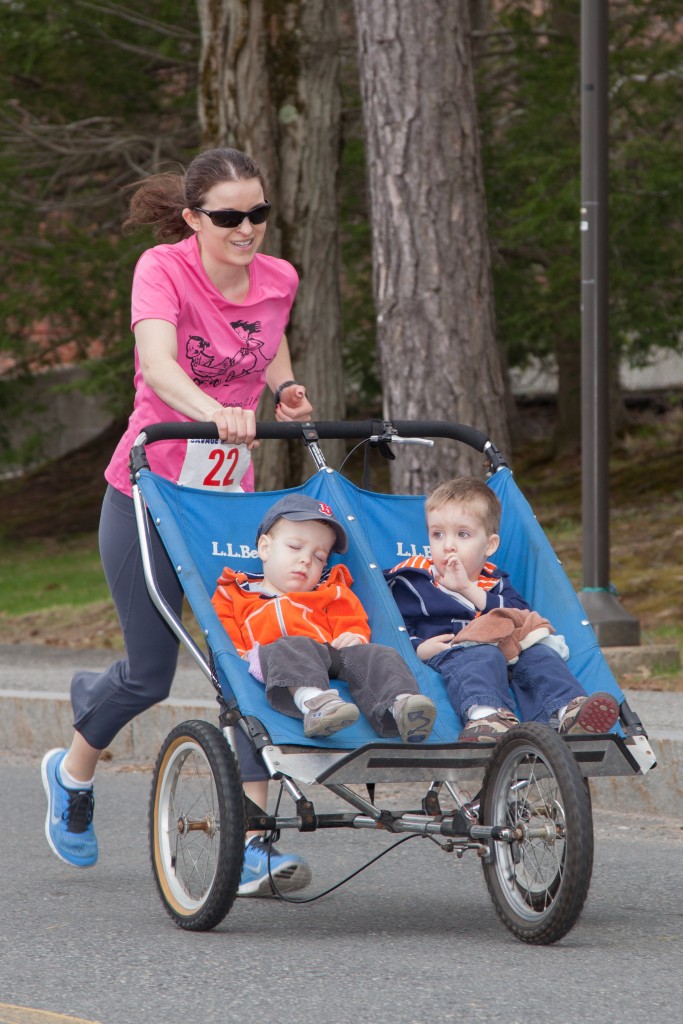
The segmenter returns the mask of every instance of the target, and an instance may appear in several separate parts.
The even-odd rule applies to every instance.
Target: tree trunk
[[[416,32],[416,5],[410,0],[355,0],[371,205],[377,338],[387,418],[445,419],[469,424],[487,433],[500,448],[507,449],[506,391],[500,353],[496,342],[486,214],[472,63],[468,0],[423,0],[419,5],[419,28]],[[392,484],[397,491],[422,492],[451,474],[481,472],[482,457],[473,450],[439,445],[437,454],[425,457],[423,449],[403,448],[392,466]]]
[[[202,41],[199,88],[199,114],[205,146],[230,145],[249,153],[261,164],[270,183],[269,197],[274,207],[267,234],[267,251],[291,261],[300,274],[300,286],[287,333],[297,380],[305,384],[317,419],[341,419],[344,415],[337,195],[340,148],[339,40],[335,0],[249,0],[198,0]],[[283,443],[265,443],[256,454],[258,489],[273,489],[298,482],[314,468],[299,445],[292,445],[283,459]],[[259,406],[259,419],[273,419],[273,400],[268,392]],[[341,459],[341,445],[327,442],[324,447],[331,465]]]
[[[469,0],[470,24],[472,33],[482,32],[486,30],[490,23],[490,4],[489,0]]]

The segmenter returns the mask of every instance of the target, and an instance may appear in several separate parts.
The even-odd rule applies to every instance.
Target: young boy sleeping
[[[325,569],[331,552],[344,553],[348,547],[347,533],[328,505],[305,495],[287,495],[269,509],[257,530],[256,545],[263,567],[262,575],[224,569],[211,602],[240,655],[248,661],[251,673],[264,684],[270,705],[288,716],[302,719],[306,737],[329,736],[359,720],[359,707],[380,737],[398,736],[406,743],[420,743],[428,738],[437,715],[434,703],[420,692],[414,677],[396,649],[372,643],[368,619],[361,603],[351,589],[352,579],[348,569],[341,564]],[[345,702],[329,679],[344,679],[355,703]]]

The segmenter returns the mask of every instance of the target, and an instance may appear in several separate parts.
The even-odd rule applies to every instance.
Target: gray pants
[[[75,673],[70,687],[75,729],[96,749],[101,750],[108,746],[120,730],[139,714],[169,696],[177,664],[179,642],[152,602],[145,583],[132,498],[108,486],[103,503],[99,530],[100,553],[105,574],[121,625],[125,647],[125,657],[115,662],[102,672],[80,671]],[[150,532],[155,571],[160,590],[170,607],[180,618],[183,602],[183,591],[174,568],[153,525]],[[257,759],[249,742],[237,728],[236,733],[241,774],[245,782],[266,779],[268,775],[261,761]]]
[[[398,695],[418,693],[419,689],[411,672],[397,651],[389,647],[372,643],[338,649],[305,637],[290,636],[282,638],[259,648],[259,659],[266,688],[266,695],[272,707],[290,717],[303,718],[289,691],[290,687],[310,686],[325,690],[330,689],[330,679],[341,679],[347,682],[352,699],[366,717],[375,731],[382,736],[398,736],[398,729],[390,709]]]

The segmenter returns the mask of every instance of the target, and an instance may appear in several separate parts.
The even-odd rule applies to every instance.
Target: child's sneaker
[[[431,699],[422,694],[411,694],[397,700],[391,709],[403,743],[417,743],[425,741],[431,732],[437,713],[436,708]]]
[[[609,732],[619,718],[619,706],[617,701],[611,694],[604,692],[599,692],[589,696],[580,696],[572,700],[568,705],[565,713],[559,725],[558,732],[563,735],[570,734],[601,734]]]
[[[499,708],[496,712],[481,718],[469,720],[458,737],[458,742],[487,742],[492,740],[496,741],[511,728],[519,724],[519,720],[507,708]]]
[[[309,866],[300,856],[293,854],[284,855],[279,853],[273,845],[270,849],[270,874],[269,869],[268,845],[263,837],[258,836],[251,839],[245,848],[242,873],[237,896],[262,897],[274,895],[270,879],[271,875],[279,891],[288,892],[299,890],[308,885],[311,879],[311,872]]]
[[[337,690],[331,689],[318,696],[303,702],[308,710],[304,718],[304,733],[306,737],[329,736],[340,730],[352,725],[359,719],[359,710],[354,704],[346,703],[340,698]]]
[[[59,773],[59,767],[66,754],[66,750],[61,748],[47,751],[41,765],[41,776],[48,799],[48,806],[45,828],[46,838],[53,852],[65,862],[78,867],[88,867],[94,865],[98,858],[98,846],[93,825],[94,795],[91,787],[78,790],[68,788],[63,785]]]

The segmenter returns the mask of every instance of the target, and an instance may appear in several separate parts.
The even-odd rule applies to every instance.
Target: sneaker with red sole
[[[559,725],[558,732],[562,735],[573,734],[603,734],[609,732],[618,720],[619,714],[619,706],[617,701],[611,694],[604,692],[599,692],[588,696],[580,696],[574,699],[568,704],[567,709]]]

